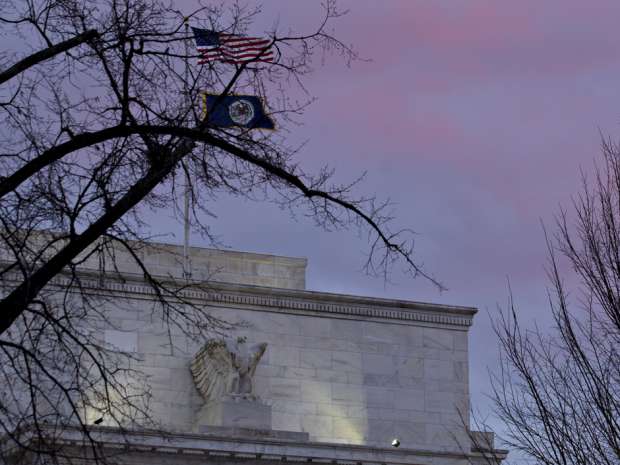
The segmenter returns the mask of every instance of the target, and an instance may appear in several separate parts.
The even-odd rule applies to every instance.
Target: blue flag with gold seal
[[[275,123],[265,112],[262,101],[259,97],[252,95],[227,95],[225,96],[203,93],[204,117],[208,125],[215,127],[241,127],[251,129],[262,129],[275,130]]]

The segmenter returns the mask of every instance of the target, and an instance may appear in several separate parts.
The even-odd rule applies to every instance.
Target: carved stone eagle
[[[250,345],[246,344],[244,338],[231,339],[224,338],[222,339],[210,339],[205,344],[195,355],[191,363],[190,367],[197,389],[207,401],[238,397],[250,400],[256,400],[253,384],[253,377],[258,364],[267,347],[267,343],[259,343]]]

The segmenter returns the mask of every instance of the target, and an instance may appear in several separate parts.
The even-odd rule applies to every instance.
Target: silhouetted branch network
[[[109,320],[103,300],[114,300],[106,295],[93,296],[80,267],[90,260],[107,261],[105,279],[124,280],[115,261],[120,252],[131,258],[154,291],[158,305],[152,313],[166,323],[196,337],[229,331],[231,325],[212,317],[183,296],[185,287],[205,284],[167,281],[151,274],[142,261],[140,250],[152,235],[143,219],[145,211],[169,209],[179,216],[178,201],[188,179],[191,196],[192,228],[208,240],[217,241],[205,219],[213,218],[204,201],[222,195],[263,198],[306,213],[323,229],[358,227],[370,234],[370,252],[365,270],[386,276],[395,261],[441,288],[441,284],[423,270],[414,255],[410,230],[391,231],[390,203],[352,196],[353,185],[335,185],[328,169],[314,175],[304,172],[294,157],[301,148],[288,145],[286,136],[313,98],[308,95],[302,80],[326,54],[337,54],[348,64],[360,58],[352,48],[333,36],[328,28],[341,14],[332,0],[324,2],[324,20],[310,33],[281,32],[278,27],[267,33],[276,57],[275,63],[248,62],[238,65],[215,62],[199,65],[185,25],[188,20],[197,26],[232,34],[247,34],[261,11],[236,4],[199,3],[188,16],[159,0],[3,0],[0,23],[7,46],[0,56],[0,111],[2,115],[0,165],[0,235],[2,294],[0,301],[0,346],[3,377],[15,388],[0,398],[0,428],[5,434],[4,450],[57,454],[50,428],[79,424],[87,438],[90,430],[82,412],[86,406],[95,406],[122,427],[146,421],[149,409],[142,403],[145,386],[130,386],[126,359],[132,355],[115,353],[84,323]],[[266,103],[266,111],[278,120],[279,131],[268,133],[210,126],[202,117],[201,96],[204,91],[223,94],[254,94]],[[93,459],[101,459],[95,439],[91,441]]]
[[[584,173],[581,192],[574,198],[572,210],[561,210],[557,218],[555,235],[546,235],[548,250],[549,304],[553,318],[553,326],[543,329],[524,323],[512,298],[509,306],[496,321],[495,328],[501,342],[502,365],[500,371],[493,375],[493,398],[498,418],[506,425],[504,442],[536,463],[555,465],[577,464],[610,465],[620,462],[620,152],[620,147],[608,141],[603,142],[603,161],[590,180]]]

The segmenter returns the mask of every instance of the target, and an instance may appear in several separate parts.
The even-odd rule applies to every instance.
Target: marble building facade
[[[191,339],[181,332],[169,332],[162,322],[152,317],[153,292],[131,261],[120,258],[120,270],[128,281],[108,280],[91,284],[99,292],[118,296],[118,305],[108,310],[112,325],[101,332],[105,343],[136,356],[135,367],[146,375],[151,392],[150,412],[165,434],[135,428],[122,434],[105,421],[93,429],[98,439],[108,444],[109,452],[120,462],[136,464],[199,464],[213,461],[267,463],[290,461],[357,464],[480,464],[501,462],[507,451],[481,449],[471,437],[484,438],[487,445],[492,445],[491,433],[470,432],[467,421],[469,409],[468,333],[477,310],[473,308],[317,292],[305,289],[306,259],[238,252],[191,248],[192,279],[209,279],[209,290],[188,290],[186,295],[213,315],[237,325],[228,337],[241,338],[249,344],[268,343],[253,376],[253,388],[263,409],[269,410],[269,425],[254,425],[242,416],[224,423],[205,414],[205,400],[195,385],[189,365],[205,341]],[[182,248],[157,243],[143,251],[142,258],[153,274],[173,279],[182,279]],[[65,436],[69,448],[80,432],[67,430]],[[391,447],[393,438],[400,440],[400,448]]]

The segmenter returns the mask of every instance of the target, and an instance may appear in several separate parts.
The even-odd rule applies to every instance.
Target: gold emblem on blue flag
[[[275,130],[275,123],[267,114],[264,109],[263,103],[259,97],[252,95],[227,95],[225,96],[203,93],[204,117],[208,125],[215,127],[241,127],[251,129],[262,129]]]

